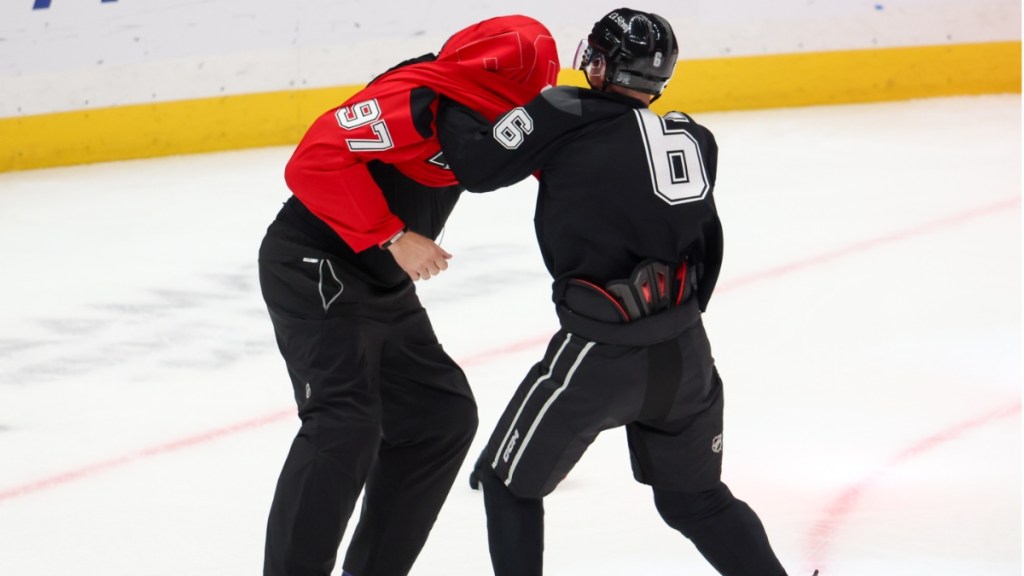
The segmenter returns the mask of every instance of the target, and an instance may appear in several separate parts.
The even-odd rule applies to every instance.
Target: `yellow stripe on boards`
[[[674,109],[690,112],[733,110],[895,100],[941,96],[1021,92],[1021,42],[1008,42],[724,58],[681,61],[671,84],[654,108],[659,111]],[[362,86],[344,86],[331,88],[266,93],[148,104],[0,119],[0,172],[106,161],[295,144],[316,117],[356,93]],[[580,71],[563,70],[558,79],[565,84],[584,85]]]
[[[660,111],[675,109],[683,111],[736,110],[885,101],[947,96],[1021,92],[1021,46],[1019,42],[919,47],[877,50],[860,50],[687,61],[680,62],[669,88],[653,108]]]
[[[208,152],[297,143],[310,123],[321,113],[339,104],[359,90],[358,85],[323,89],[266,93],[126,106],[13,118],[0,119],[0,172],[6,171],[192,153]]]

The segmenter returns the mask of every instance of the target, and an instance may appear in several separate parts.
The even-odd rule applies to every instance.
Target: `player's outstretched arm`
[[[409,275],[412,280],[427,280],[439,274],[449,266],[447,260],[453,256],[444,250],[432,240],[424,236],[411,231],[408,231],[387,247],[398,265]]]
[[[542,160],[532,140],[527,143],[526,136],[535,132],[533,120],[524,107],[516,108],[499,118],[496,123],[489,122],[482,116],[469,108],[451,100],[442,99],[438,113],[438,139],[444,152],[445,159],[461,185],[471,192],[487,192],[509,186],[526,178],[539,168]]]

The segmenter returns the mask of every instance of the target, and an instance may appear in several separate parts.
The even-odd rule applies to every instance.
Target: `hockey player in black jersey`
[[[446,159],[460,182],[473,192],[491,191],[537,174],[540,186],[534,221],[543,259],[553,278],[553,297],[561,326],[542,359],[528,373],[505,410],[474,470],[474,480],[483,485],[492,562],[497,576],[538,576],[542,573],[543,497],[552,492],[602,430],[625,425],[635,479],[653,488],[655,506],[665,522],[689,538],[709,563],[725,576],[777,576],[787,574],[773,552],[760,519],[748,505],[734,497],[722,481],[723,391],[701,318],[714,289],[722,258],[722,230],[713,199],[718,147],[711,132],[683,113],[673,112],[660,116],[647,108],[672,76],[678,51],[670,23],[654,14],[619,8],[599,20],[578,53],[576,66],[585,72],[591,88],[555,87],[490,124],[473,112],[452,102],[442,104],[438,133]]]

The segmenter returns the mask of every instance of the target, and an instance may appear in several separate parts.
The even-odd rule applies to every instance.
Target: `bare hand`
[[[432,240],[415,232],[409,231],[388,247],[397,264],[409,275],[412,280],[427,280],[448,268],[447,260],[453,257]]]

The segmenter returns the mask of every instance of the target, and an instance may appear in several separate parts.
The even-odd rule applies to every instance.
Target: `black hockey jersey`
[[[439,111],[439,139],[447,162],[462,185],[472,192],[491,191],[537,174],[540,181],[535,217],[536,232],[544,262],[553,277],[556,299],[561,285],[574,278],[599,284],[629,276],[637,265],[650,258],[669,264],[686,262],[698,275],[698,297],[701,311],[705,309],[714,287],[722,261],[722,230],[713,199],[717,165],[717,145],[711,132],[683,113],[671,112],[660,117],[637,100],[612,93],[569,87],[547,89],[525,106],[514,109],[492,124],[472,111],[453,102],[444,102]]]

